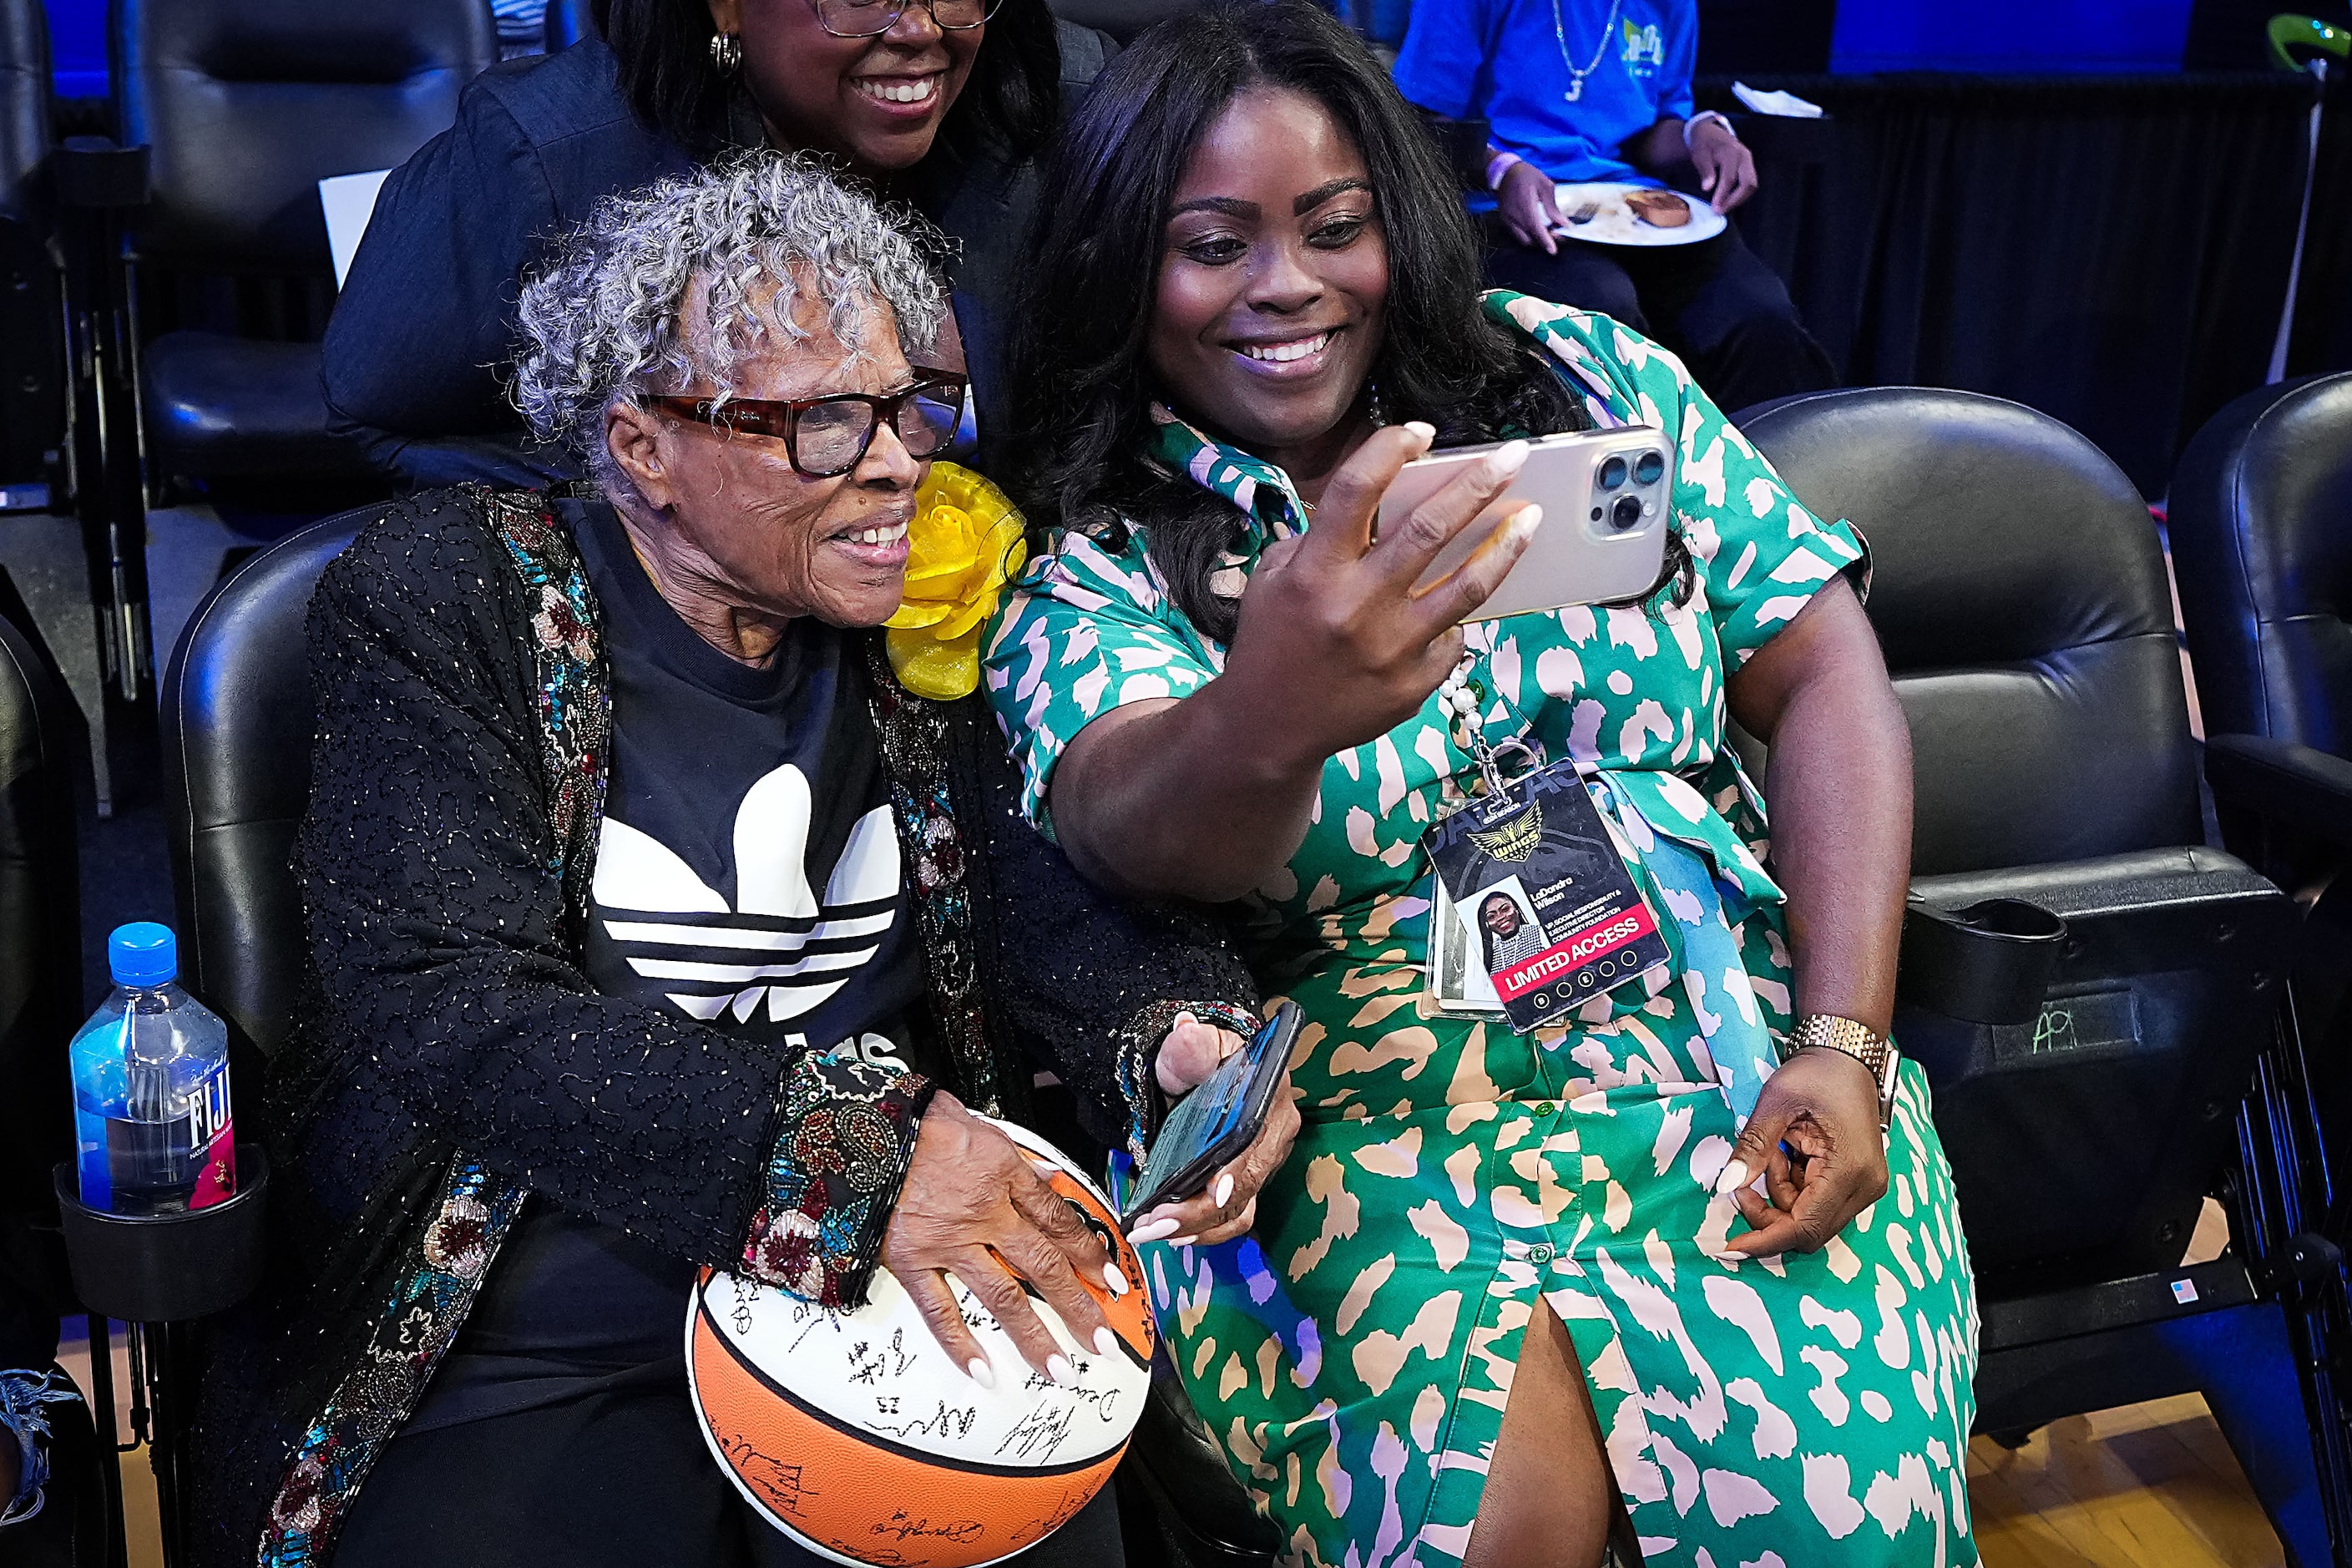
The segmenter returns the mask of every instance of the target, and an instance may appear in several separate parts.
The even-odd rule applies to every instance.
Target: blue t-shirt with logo
[[[1691,82],[1697,29],[1696,0],[1417,0],[1393,76],[1403,97],[1426,110],[1454,119],[1486,119],[1493,144],[1518,153],[1560,182],[1622,181],[1653,186],[1663,183],[1633,168],[1620,153],[1621,143],[1665,119],[1687,119],[1693,110]],[[1570,101],[1570,73],[1594,62],[1599,61]]]

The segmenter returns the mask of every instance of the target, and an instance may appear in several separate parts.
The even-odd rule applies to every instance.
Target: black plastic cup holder
[[[2067,933],[2066,922],[2053,911],[2026,900],[2010,898],[1990,899],[1957,910],[1941,910],[1916,897],[1908,904],[1901,939],[1898,999],[1950,1018],[1988,1025],[2020,1025],[2036,1018],[2053,976]]]
[[[263,1266],[268,1163],[259,1145],[240,1144],[236,1151],[238,1190],[226,1202],[162,1217],[122,1215],[89,1208],[79,1201],[78,1175],[71,1161],[55,1167],[54,1180],[72,1278],[80,1302],[89,1310],[125,1322],[169,1322],[205,1317],[236,1305],[259,1283]]]

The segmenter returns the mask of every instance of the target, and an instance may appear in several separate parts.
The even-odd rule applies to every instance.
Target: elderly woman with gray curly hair
[[[267,1126],[280,1169],[278,1270],[263,1300],[217,1337],[196,1433],[205,1560],[276,1564],[785,1563],[816,1561],[752,1514],[707,1453],[688,1404],[680,1330],[698,1267],[743,1273],[823,1305],[856,1304],[886,1264],[977,1383],[1028,1374],[988,1359],[947,1286],[951,1274],[998,1317],[1030,1371],[1066,1381],[1072,1370],[1025,1296],[1049,1301],[1082,1344],[1107,1323],[1095,1293],[1135,1287],[978,1109],[1020,1117],[1038,1068],[1056,1071],[1097,1137],[1121,1141],[1149,1110],[1118,1088],[1137,1059],[1214,1058],[1247,1018],[1245,977],[1192,916],[1105,904],[1021,826],[998,738],[977,702],[919,697],[898,680],[874,628],[900,608],[919,486],[954,427],[961,384],[923,364],[944,311],[941,289],[892,217],[803,162],[761,154],[607,202],[524,291],[515,398],[541,437],[571,442],[592,480],[555,494],[457,489],[386,508],[327,571],[310,612],[319,716],[310,806],[295,847],[315,983],[293,1041],[270,1069]],[[1042,1563],[1120,1560],[1109,1493],[1028,1554]]]

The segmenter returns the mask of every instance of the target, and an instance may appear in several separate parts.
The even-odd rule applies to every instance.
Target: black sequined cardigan
[[[467,487],[390,506],[329,569],[313,598],[308,629],[319,713],[310,806],[295,847],[312,967],[305,1008],[268,1079],[263,1128],[277,1164],[272,1273],[259,1298],[212,1334],[196,1417],[198,1562],[283,1568],[327,1563],[344,1512],[453,1341],[527,1193],[643,1237],[681,1258],[749,1273],[828,1304],[862,1301],[930,1085],[865,1065],[744,1041],[670,1013],[593,992],[582,970],[582,939],[600,816],[611,708],[595,604],[572,544],[541,496]],[[1131,1132],[1114,1039],[1173,998],[1255,999],[1249,976],[1204,913],[1117,905],[1086,883],[1016,816],[1014,777],[982,704],[914,699],[891,679],[876,642],[873,709],[924,939],[932,1028],[954,1092],[976,1107],[1019,1114],[1034,1067],[1049,1067],[1075,1093],[1089,1131],[1111,1143]]]

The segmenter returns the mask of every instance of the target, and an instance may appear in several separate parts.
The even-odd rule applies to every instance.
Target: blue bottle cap
[[[142,921],[120,925],[110,936],[108,949],[110,974],[117,985],[145,987],[162,985],[177,978],[176,938],[171,928],[158,922]]]

